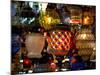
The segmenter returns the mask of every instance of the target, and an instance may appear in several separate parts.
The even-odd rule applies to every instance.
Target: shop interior
[[[70,4],[50,3],[37,2],[27,1],[11,1],[11,73],[14,74],[24,74],[35,73],[54,72],[72,71],[81,70],[87,70],[96,69],[96,6],[88,5],[80,5]]]

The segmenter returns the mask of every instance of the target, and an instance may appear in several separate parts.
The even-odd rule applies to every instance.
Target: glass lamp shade
[[[42,12],[41,10],[41,14],[39,18],[39,22],[41,26],[42,27],[46,29],[47,30],[51,29],[51,28],[57,24],[61,23],[60,22],[60,19],[58,13],[54,10],[49,10],[45,12]]]
[[[67,31],[59,30],[53,30],[51,31],[50,32],[50,36],[48,36],[47,40],[49,45],[50,51],[49,52],[54,54],[57,55],[63,55],[67,54],[70,49],[71,49],[72,44],[72,40],[71,36],[72,38],[71,32]]]
[[[83,25],[89,25],[93,24],[93,17],[92,12],[87,11],[89,12],[84,12],[83,17]]]
[[[41,34],[37,33],[31,33],[33,34],[28,34],[26,37],[25,44],[28,51],[27,57],[28,56],[30,58],[40,58],[41,57],[41,53],[43,49],[45,43],[45,39],[44,38]]]
[[[92,54],[95,47],[96,47],[95,42],[95,38],[90,29],[84,29],[80,30],[77,34],[76,39],[76,48],[79,49],[79,53],[78,51],[79,55],[84,56],[91,56],[91,54]],[[83,57],[84,59],[86,58],[84,57]]]
[[[70,10],[71,14],[71,18],[70,23],[74,25],[74,24],[78,24],[82,23],[82,12],[80,8],[78,7],[71,7]]]

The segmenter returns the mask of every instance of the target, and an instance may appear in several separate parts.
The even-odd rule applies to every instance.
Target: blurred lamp
[[[57,29],[59,30],[53,30],[49,32],[50,36],[49,35],[47,39],[49,46],[49,50],[50,48],[49,52],[54,54],[57,55],[63,55],[67,54],[70,49],[71,49],[72,43],[72,37],[71,39],[72,36],[70,31],[65,31],[67,30],[63,31],[65,30],[61,30]]]
[[[28,34],[26,37],[25,44],[28,51],[28,57],[31,58],[41,58],[42,54],[41,56],[41,53],[45,44],[45,41],[44,36],[43,36],[39,33],[30,33],[32,34]]]
[[[71,14],[71,18],[70,23],[74,25],[75,24],[81,24],[82,22],[82,12],[81,8],[80,8],[76,6],[72,7],[74,6],[70,7],[69,6]]]
[[[95,38],[91,31],[91,29],[84,29],[80,30],[77,34],[76,39],[76,48],[79,49],[79,53],[78,51],[79,55],[83,56],[84,60],[85,59],[87,58],[84,58],[88,56],[87,60],[88,58],[89,60],[89,55],[90,57],[93,52],[93,50],[94,50],[96,45],[95,44]]]
[[[84,12],[83,17],[83,25],[89,25],[93,24],[93,17],[92,12],[87,11],[89,12]]]
[[[51,10],[50,8],[50,10],[43,12],[45,11],[41,11],[40,14],[39,18],[39,22],[41,26],[42,27],[46,29],[47,30],[48,30],[54,27],[55,25],[60,23],[60,18],[58,14],[55,10]]]

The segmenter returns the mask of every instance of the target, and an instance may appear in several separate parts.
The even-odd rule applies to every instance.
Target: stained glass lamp
[[[81,57],[82,55],[84,60],[90,59],[89,58],[93,52],[94,49],[96,45],[95,44],[95,38],[91,31],[91,29],[84,29],[80,30],[77,34],[76,39],[76,48],[79,49],[79,52],[78,52]],[[87,56],[88,56],[88,57],[87,58]]]
[[[49,52],[54,54],[57,55],[67,55],[68,51],[72,48],[73,45],[72,44],[73,40],[72,42],[72,35],[70,31],[59,29],[54,29],[56,30],[52,30],[48,33],[50,34],[47,39],[50,51],[49,49]]]

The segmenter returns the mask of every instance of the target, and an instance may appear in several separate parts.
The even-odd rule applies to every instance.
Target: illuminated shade
[[[83,25],[89,25],[93,24],[93,17],[92,12],[87,11],[89,12],[84,12],[83,17]]]
[[[90,6],[88,7],[83,7],[83,25],[90,25],[94,24],[95,17],[96,15],[96,10],[95,12],[96,9],[93,5],[92,7]]]
[[[58,13],[54,10],[48,10],[50,11],[42,12],[41,10],[41,13],[39,17],[39,22],[41,26],[42,27],[46,29],[47,30],[48,30],[55,26],[55,25],[60,23],[60,19]]]
[[[50,35],[47,39],[50,49],[50,51],[49,52],[54,54],[57,55],[63,55],[67,54],[71,47],[71,42],[72,42],[71,38],[72,36],[70,32],[69,31],[59,30],[54,30],[50,32]]]
[[[78,24],[82,23],[82,11],[79,7],[75,6],[74,7],[70,7],[71,17],[70,23],[73,24]]]
[[[92,34],[90,29],[84,29],[80,30],[77,34],[76,39],[76,48],[79,49],[79,55],[83,56],[84,61],[85,60],[89,59],[89,58],[92,54],[95,47],[96,47],[95,42],[95,38],[93,34]],[[87,58],[87,56],[88,56],[88,57]]]
[[[37,33],[33,33],[26,36],[26,42],[25,40],[26,47],[28,51],[28,57],[31,58],[40,58],[41,57],[41,53],[43,49],[45,42],[44,43],[45,40],[43,36],[41,34]]]

